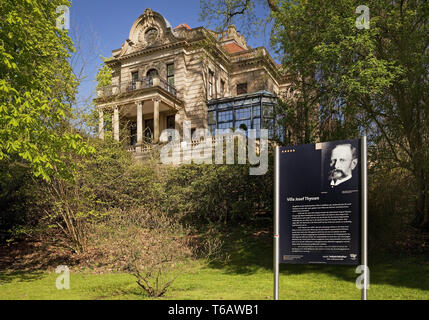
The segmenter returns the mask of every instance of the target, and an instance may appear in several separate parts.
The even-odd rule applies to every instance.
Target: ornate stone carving
[[[159,33],[157,29],[152,27],[153,28],[148,28],[145,32],[144,37],[145,41],[149,44],[153,43],[157,38]]]
[[[154,20],[154,12],[149,8],[147,8],[144,12],[143,17],[144,15],[144,20],[149,24],[153,24]]]

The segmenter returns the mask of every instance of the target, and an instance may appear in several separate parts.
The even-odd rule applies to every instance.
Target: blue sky
[[[130,29],[135,20],[143,13],[147,7],[162,14],[171,24],[174,27],[182,23],[186,23],[192,28],[206,25],[199,20],[200,6],[200,0],[173,1],[169,0],[124,0],[120,1],[104,0],[73,0],[70,12],[70,32],[72,39],[76,42],[76,46],[80,46],[79,51],[86,62],[84,73],[86,77],[81,86],[79,92],[79,96],[84,99],[90,96],[95,90],[95,77],[101,61],[100,56],[110,57],[112,50],[120,48],[124,41],[128,38]],[[268,47],[268,37],[256,39],[248,39],[248,44],[253,47],[264,46]],[[79,70],[82,64],[82,58],[73,63],[75,70]]]

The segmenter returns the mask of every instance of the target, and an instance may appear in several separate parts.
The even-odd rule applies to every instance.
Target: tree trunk
[[[424,200],[423,213],[423,217],[422,222],[419,227],[423,230],[425,231],[429,231],[429,195],[428,197],[429,192],[428,188],[428,184],[426,184],[426,187],[424,193]]]
[[[417,185],[417,196],[415,206],[415,215],[412,224],[420,229],[425,230],[429,230],[429,206],[428,187],[423,170],[419,170],[419,174],[415,174]]]

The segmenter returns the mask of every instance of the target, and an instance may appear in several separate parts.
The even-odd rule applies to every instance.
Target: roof
[[[182,28],[187,28],[185,29],[191,30],[191,28],[188,24],[184,23],[183,23],[179,25],[174,28],[174,30]]]
[[[275,98],[278,96],[274,93],[266,90],[260,90],[260,91],[249,93],[233,96],[226,97],[215,99],[210,100],[206,103],[209,107],[222,103],[234,101],[244,100],[249,98],[262,97],[270,97]]]
[[[234,42],[230,42],[232,43],[228,43],[224,45],[223,44],[223,48],[230,54],[244,51],[246,50],[240,46],[236,43]]]

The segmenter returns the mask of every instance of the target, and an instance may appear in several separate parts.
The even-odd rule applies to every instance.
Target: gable
[[[156,12],[155,12],[148,8],[134,23],[130,31],[129,37],[122,46],[121,50],[113,52],[115,58],[148,48],[168,44],[177,41],[174,31],[168,21],[163,16]]]

